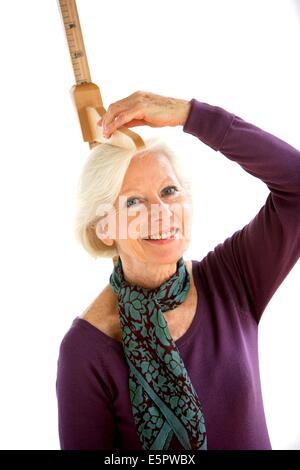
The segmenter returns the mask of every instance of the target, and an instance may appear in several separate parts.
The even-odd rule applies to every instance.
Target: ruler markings
[[[88,65],[85,53],[83,40],[82,35],[80,28],[80,24],[77,13],[75,8],[75,13],[70,6],[73,2],[59,0],[60,8],[62,16],[63,22],[71,59],[74,76],[77,84],[80,83],[89,83],[91,79]]]

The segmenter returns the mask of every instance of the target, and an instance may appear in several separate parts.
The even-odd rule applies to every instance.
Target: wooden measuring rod
[[[76,4],[76,0],[58,0],[58,4],[62,19],[73,69],[76,83],[70,90],[71,96],[77,112],[81,128],[82,136],[84,141],[89,143],[90,148],[103,143],[108,143],[125,148],[139,149],[145,146],[143,139],[138,134],[127,128],[122,126],[112,134],[110,138],[106,138],[103,134],[102,126],[96,124],[106,111],[104,107],[99,87],[91,81],[91,77],[86,53],[81,28]]]

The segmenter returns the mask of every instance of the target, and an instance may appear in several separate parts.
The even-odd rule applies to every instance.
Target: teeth
[[[170,236],[174,236],[177,231],[177,229],[171,231],[162,233],[161,235],[157,235],[151,236],[145,239],[157,240],[160,239],[166,239],[172,237]]]

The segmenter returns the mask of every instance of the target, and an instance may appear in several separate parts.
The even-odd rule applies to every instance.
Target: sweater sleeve
[[[57,368],[56,391],[58,403],[58,422],[60,446],[62,450],[113,450],[114,422],[111,397],[105,381],[101,379],[98,369],[102,359],[97,356],[97,369],[94,364],[94,360],[88,350],[89,344],[85,344],[75,331],[71,328],[66,334],[60,346]]]
[[[251,175],[263,181],[270,190],[265,203],[251,221],[218,246],[220,255],[236,284],[235,289],[243,288],[247,299],[247,303],[258,323],[265,308],[272,296],[300,257],[300,152],[285,142],[219,107],[200,102],[193,98],[189,114],[182,130],[193,135],[212,148],[238,164]]]

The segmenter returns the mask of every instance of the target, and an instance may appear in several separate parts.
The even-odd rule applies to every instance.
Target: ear
[[[104,244],[108,246],[112,246],[114,243],[114,239],[109,236],[108,232],[108,228],[107,223],[103,220],[99,220],[95,225],[94,223],[95,232],[97,236]]]

